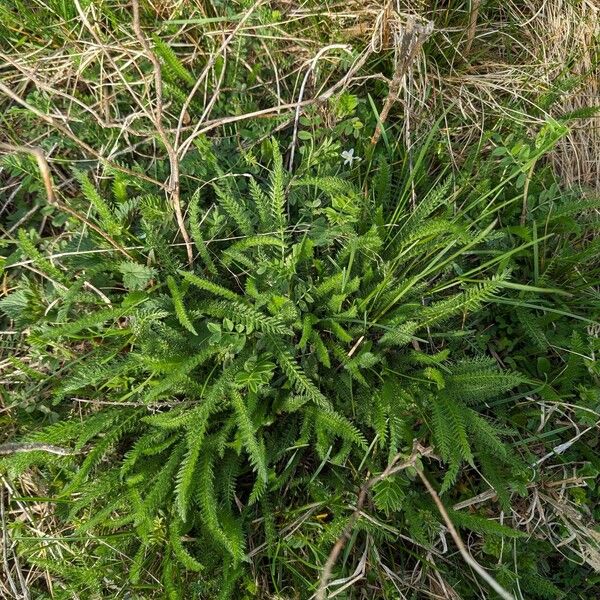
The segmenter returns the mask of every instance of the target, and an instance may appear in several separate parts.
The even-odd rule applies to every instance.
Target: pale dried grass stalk
[[[398,98],[402,84],[426,41],[433,31],[434,27],[432,21],[419,21],[410,15],[403,23],[397,14],[395,20],[389,25],[392,29],[395,49],[395,69],[393,77],[390,83],[388,94],[380,114],[378,123],[371,139],[371,144],[376,145],[381,135],[383,126],[387,120],[390,110]]]
[[[549,80],[555,80],[566,76],[580,81],[571,89],[566,91],[551,110],[551,114],[558,116],[594,106],[600,107],[600,4],[589,0],[553,0],[543,3],[542,9],[531,23],[538,35],[542,57],[547,66]],[[565,185],[569,187],[579,187],[600,192],[600,111],[596,115],[576,120],[572,125],[570,131],[559,143],[556,149],[551,153],[550,158]]]

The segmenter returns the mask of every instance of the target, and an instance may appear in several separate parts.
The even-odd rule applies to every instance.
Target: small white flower
[[[344,165],[347,165],[352,166],[354,161],[361,161],[360,157],[354,156],[354,148],[349,149],[351,150],[346,150],[341,153],[341,156],[344,160]]]

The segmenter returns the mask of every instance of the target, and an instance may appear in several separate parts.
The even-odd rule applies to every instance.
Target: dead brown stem
[[[327,588],[335,564],[346,543],[351,536],[354,526],[360,517],[370,489],[382,480],[410,467],[415,467],[420,478],[437,507],[444,522],[461,555],[467,564],[501,597],[505,600],[514,600],[513,596],[498,583],[471,555],[462,540],[450,518],[446,509],[437,493],[417,463],[418,459],[432,454],[433,449],[429,447],[422,447],[416,439],[409,458],[399,463],[401,456],[397,455],[383,472],[369,479],[361,488],[359,492],[355,510],[350,517],[341,535],[337,540],[332,549],[323,568],[318,588],[314,598],[318,600],[327,600]]]
[[[183,124],[184,116],[187,112],[189,108],[194,96],[213,67],[218,57],[226,51],[226,49],[233,38],[254,12],[265,0],[256,0],[256,2],[247,10],[228,36],[224,40],[216,52],[212,54],[204,68],[188,95],[181,109],[177,129],[175,145],[177,147],[181,157],[185,154],[191,143],[191,139],[196,136],[196,132],[203,120],[198,123],[189,138],[179,148],[179,135]]]
[[[169,158],[170,174],[168,189],[170,196],[170,201],[175,214],[179,230],[185,243],[189,265],[193,263],[193,253],[190,236],[187,231],[181,207],[180,194],[180,180],[179,163],[176,150],[171,143],[163,125],[163,88],[160,62],[151,48],[141,29],[140,21],[139,4],[138,0],[132,0],[133,20],[133,30],[144,50],[153,67],[156,101],[156,105],[154,113],[154,124]]]
[[[369,479],[361,488],[359,492],[355,510],[350,517],[341,535],[337,540],[332,549],[323,568],[317,591],[315,595],[315,600],[326,600],[327,594],[327,587],[335,564],[348,539],[350,539],[352,531],[357,521],[360,517],[369,492],[372,487],[386,478],[410,467],[414,467],[418,458],[431,454],[433,448],[424,448],[415,439],[410,457],[403,462],[398,463],[402,455],[397,455],[390,463],[383,472]]]
[[[48,163],[43,153],[40,148],[23,146],[16,146],[4,143],[0,143],[0,150],[11,153],[14,152],[22,152],[31,154],[35,157],[45,188],[49,204],[56,205],[57,203],[54,191],[52,178]]]
[[[383,126],[387,119],[391,108],[398,98],[401,86],[405,76],[415,60],[419,51],[433,30],[433,25],[430,21],[424,24],[419,23],[414,19],[410,19],[403,28],[398,31],[395,35],[397,39],[397,47],[396,64],[394,73],[385,102],[381,111],[375,131],[371,139],[371,145],[376,145],[382,133]]]
[[[421,469],[417,469],[417,473],[437,507],[448,530],[463,559],[499,596],[505,600],[515,600],[513,596],[506,590],[475,560],[466,547],[450,518],[446,509],[439,496]]]
[[[469,18],[469,22],[467,32],[467,39],[463,55],[465,58],[470,53],[475,36],[476,32],[478,18],[481,2],[481,0],[472,0],[471,4],[471,8]]]

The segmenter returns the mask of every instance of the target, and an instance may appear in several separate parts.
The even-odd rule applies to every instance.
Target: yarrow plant
[[[569,107],[573,93],[594,70],[589,53],[569,50],[569,64],[540,69],[530,44],[514,43],[544,20],[560,28],[559,9],[468,3],[464,7],[391,5],[251,2],[141,2],[111,3],[7,0],[0,4],[1,193],[0,288],[0,520],[3,554],[0,597],[53,598],[304,600],[416,597],[594,599],[598,565],[600,371],[598,367],[598,199],[586,189],[565,189],[549,165],[570,166],[553,147],[595,137],[592,128],[567,128],[570,121],[592,123],[597,109]],[[577,158],[579,183],[596,181],[581,146]],[[596,20],[575,31],[585,47]],[[522,52],[523,65],[509,63]]]
[[[132,203],[125,196],[106,203],[84,173],[78,175],[84,196],[94,208],[99,222],[119,243],[133,235],[137,249],[130,259],[115,261],[100,252],[91,268],[85,254],[64,252],[68,276],[40,254],[30,236],[21,231],[20,249],[47,277],[36,292],[30,283],[1,302],[16,323],[30,323],[28,342],[42,372],[60,366],[61,377],[40,382],[57,422],[24,437],[25,442],[61,446],[62,455],[33,451],[8,458],[13,473],[35,463],[58,473],[50,485],[57,498],[72,499],[62,517],[75,536],[122,534],[120,550],[133,555],[129,581],[140,586],[161,559],[165,589],[174,588],[178,568],[209,574],[220,558],[223,595],[243,572],[258,540],[264,540],[267,555],[274,550],[279,512],[292,496],[326,506],[358,483],[363,473],[383,470],[397,455],[409,454],[416,439],[432,445],[445,468],[439,493],[451,491],[464,465],[481,468],[501,499],[507,499],[507,484],[523,481],[523,466],[502,439],[509,431],[480,412],[484,404],[527,382],[523,376],[500,367],[490,355],[452,351],[450,324],[464,322],[504,290],[511,271],[503,260],[481,261],[476,253],[494,243],[493,212],[473,221],[451,211],[452,181],[444,179],[427,191],[410,213],[389,202],[392,182],[384,163],[366,194],[348,180],[330,176],[289,176],[276,141],[271,141],[269,180],[225,177],[209,144],[201,145],[202,160],[214,170],[212,189],[194,192],[189,203],[189,226],[195,247],[193,267],[164,242],[169,227],[160,198],[146,194]],[[410,507],[414,484],[406,473],[380,482],[374,490],[376,507],[385,515],[404,508],[411,533],[418,536],[419,509]],[[319,545],[325,555],[349,515],[342,509],[333,519]],[[97,593],[117,574],[103,569],[86,584]],[[85,246],[92,253],[102,239],[87,233]],[[80,420],[72,411],[73,402],[90,408]],[[46,307],[42,315],[36,305],[43,296]],[[138,225],[124,229],[134,213]],[[112,290],[109,295],[93,293],[100,288]]]

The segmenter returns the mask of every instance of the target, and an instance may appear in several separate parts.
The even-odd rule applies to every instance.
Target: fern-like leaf
[[[330,408],[330,403],[317,387],[314,383],[297,363],[292,353],[283,347],[271,337],[273,344],[276,358],[282,369],[299,393],[304,394],[316,404],[324,408]]]
[[[100,224],[105,231],[110,235],[114,237],[118,237],[121,231],[121,227],[108,204],[101,196],[84,172],[78,171],[76,176],[81,186],[82,192],[85,198],[95,210],[98,215]]]
[[[178,79],[190,86],[194,85],[196,80],[177,56],[170,46],[156,35],[153,35],[154,49],[155,53],[159,56],[163,63],[165,70],[169,75],[172,80]]]
[[[259,479],[266,483],[268,477],[266,453],[264,446],[258,441],[255,435],[255,428],[245,403],[241,395],[238,390],[232,388],[230,393],[232,405],[236,416],[236,421],[251,462],[257,473]]]
[[[237,199],[229,188],[225,188],[214,184],[217,199],[219,204],[234,222],[239,230],[245,235],[252,237],[254,230],[251,219],[245,207],[238,196]]]
[[[193,196],[190,202],[189,216],[190,230],[193,240],[206,269],[215,276],[217,274],[217,270],[206,244],[200,226],[199,210],[200,195],[199,191],[196,191]]]
[[[193,273],[186,271],[179,271],[179,274],[188,282],[198,288],[208,292],[213,295],[237,302],[242,302],[242,297],[235,293],[220,285],[198,276]]]
[[[286,218],[286,200],[284,186],[284,176],[283,159],[277,141],[272,137],[271,142],[273,157],[273,166],[270,178],[270,193],[271,213],[275,226],[280,232],[282,239],[285,226]]]
[[[173,277],[171,276],[167,276],[167,284],[172,298],[176,316],[183,327],[194,335],[198,335],[186,311],[183,301],[182,295]]]

